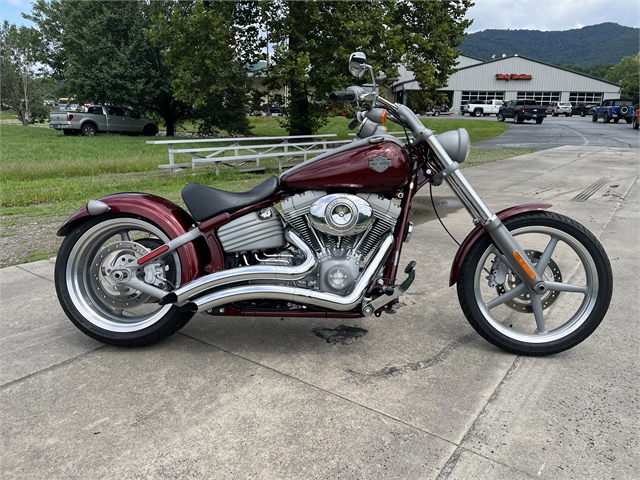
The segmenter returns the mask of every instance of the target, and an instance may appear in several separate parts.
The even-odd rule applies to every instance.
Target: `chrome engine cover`
[[[341,236],[346,236],[358,234],[366,230],[374,219],[373,210],[370,204],[362,198],[356,195],[339,193],[324,196],[315,201],[311,206],[309,210],[309,218],[313,227],[319,231],[330,235]]]
[[[375,193],[360,193],[356,195],[344,193],[328,194],[324,191],[306,191],[283,200],[281,204],[284,219],[316,253],[319,265],[312,274],[297,282],[298,286],[309,288],[319,291],[344,295],[348,295],[353,289],[372,255],[385,236],[392,233],[402,209],[391,200]]]

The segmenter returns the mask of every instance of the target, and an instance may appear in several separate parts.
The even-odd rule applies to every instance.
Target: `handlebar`
[[[351,86],[344,90],[332,91],[330,94],[330,101],[340,101],[352,103],[359,102],[371,105],[365,110],[368,112],[360,116],[356,116],[357,123],[363,123],[366,117],[371,121],[379,123],[379,115],[375,113],[376,107],[381,107],[388,110],[392,114],[389,119],[406,127],[413,133],[416,143],[425,140],[433,134],[432,131],[426,128],[409,108],[401,104],[395,104],[374,93],[367,93],[361,86]],[[353,127],[356,122],[352,122]]]

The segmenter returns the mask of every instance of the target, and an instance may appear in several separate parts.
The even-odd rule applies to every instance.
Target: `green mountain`
[[[466,35],[460,49],[465,55],[489,61],[494,54],[497,59],[504,54],[510,56],[515,54],[551,64],[573,65],[584,66],[617,64],[624,56],[636,55],[639,51],[640,29],[624,26],[614,23],[604,23],[565,31],[511,30],[486,30]]]

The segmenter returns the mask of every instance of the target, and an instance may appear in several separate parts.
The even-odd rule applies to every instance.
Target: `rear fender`
[[[487,234],[482,226],[476,226],[465,239],[459,248],[453,262],[450,274],[450,282],[449,286],[456,284],[459,278],[464,260],[472,247],[482,236]],[[540,204],[528,204],[511,207],[496,213],[496,216],[502,221],[510,217],[523,213],[534,211],[546,210],[552,206],[551,204],[542,203]]]
[[[193,219],[184,209],[170,201],[154,195],[141,193],[121,193],[104,197],[97,200],[110,208],[102,209],[89,208],[89,203],[78,210],[66,220],[57,232],[57,236],[65,236],[80,225],[100,215],[106,215],[115,213],[126,214],[146,219],[152,222],[160,228],[172,239],[177,237],[196,227],[196,223]],[[182,270],[182,284],[201,276],[204,272],[205,260],[209,258],[209,253],[196,240],[178,248]]]

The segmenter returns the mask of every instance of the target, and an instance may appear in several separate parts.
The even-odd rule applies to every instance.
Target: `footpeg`
[[[388,286],[384,288],[385,295],[382,295],[372,301],[366,297],[363,301],[362,310],[363,316],[369,316],[374,315],[375,311],[400,297],[404,293],[406,292],[413,282],[415,278],[415,272],[416,262],[412,260],[405,269],[405,271],[408,275],[406,279],[399,285],[395,286]]]

